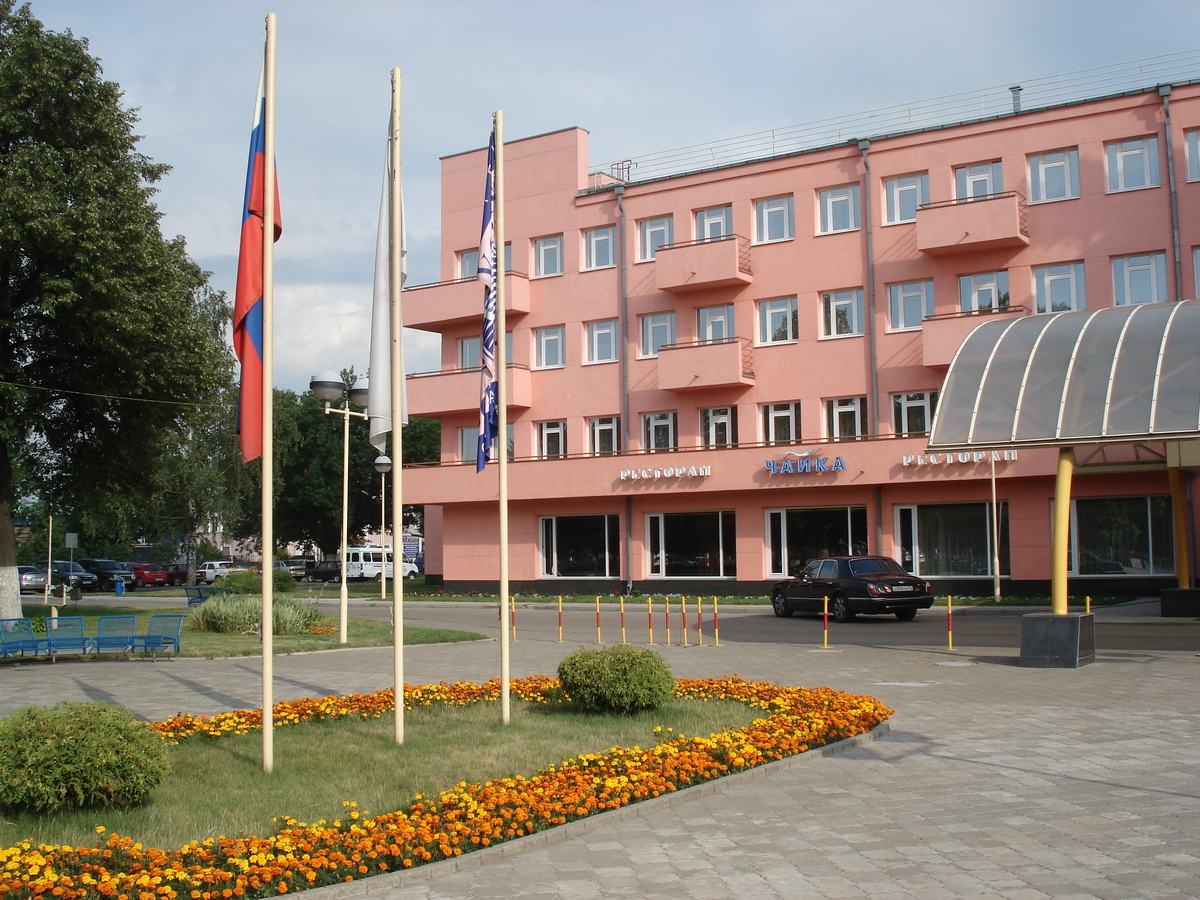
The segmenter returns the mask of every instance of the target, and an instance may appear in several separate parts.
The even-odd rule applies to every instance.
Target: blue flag
[[[481,391],[477,462],[477,472],[483,471],[491,456],[491,451],[498,434],[498,391],[496,357],[497,295],[497,255],[495,235],[495,131],[493,131],[489,142],[481,238],[479,250],[477,279],[485,284],[485,295],[481,350]]]

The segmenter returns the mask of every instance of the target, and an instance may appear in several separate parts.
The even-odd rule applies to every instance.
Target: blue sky
[[[139,108],[142,152],[173,167],[157,195],[166,234],[184,234],[191,254],[232,298],[249,127],[268,11],[278,16],[277,156],[285,232],[276,256],[276,385],[304,391],[311,375],[321,369],[366,368],[373,256],[392,67],[403,69],[403,151],[410,285],[438,279],[439,157],[486,145],[493,110],[502,109],[509,140],[576,125],[590,131],[591,165],[825,118],[1200,48],[1200,4],[1196,0],[943,2],[939,0],[815,2],[768,0],[611,0],[603,4],[570,0],[339,0],[31,0],[32,11],[48,28],[86,37],[107,78],[122,85],[127,105]],[[437,369],[436,336],[408,331],[405,342],[408,371]]]

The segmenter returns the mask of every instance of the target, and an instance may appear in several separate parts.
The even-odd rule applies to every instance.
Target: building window
[[[835,337],[864,334],[863,292],[860,288],[822,293],[824,337]]]
[[[1192,130],[1185,133],[1188,170],[1188,181],[1194,181],[1200,180],[1200,130]]]
[[[960,276],[960,306],[963,313],[971,313],[1008,308],[1010,298],[1007,271],[994,272]]]
[[[734,511],[651,514],[647,518],[648,577],[721,577],[732,578],[736,576],[736,520]]]
[[[641,348],[640,353],[642,357],[656,357],[663,347],[675,342],[675,312],[664,312],[642,316],[640,320],[641,326]]]
[[[826,400],[826,419],[827,439],[832,440],[843,440],[860,438],[867,433],[866,422],[866,398],[862,397],[841,398]]]
[[[991,503],[973,503],[907,506],[897,506],[897,533],[901,554],[900,563],[911,573],[921,576],[991,576],[993,555],[998,557],[1001,575],[1009,575],[1009,548],[1007,503],[999,504],[999,515],[993,520]],[[999,532],[998,553],[993,553],[993,533]],[[998,519],[998,528],[993,526]]]
[[[859,185],[853,184],[826,189],[819,192],[820,222],[820,233],[825,234],[856,230],[860,227],[859,212]]]
[[[1122,257],[1114,257],[1112,261],[1114,304],[1118,306],[1166,301],[1168,299],[1165,262],[1165,252],[1154,253]]]
[[[1035,203],[1077,198],[1080,196],[1078,150],[1073,148],[1068,150],[1063,150],[1033,155],[1028,158],[1030,200]]]
[[[547,577],[620,577],[620,558],[619,517],[614,515],[544,517],[540,520],[542,575]]]
[[[794,239],[794,204],[792,195],[756,201],[756,228],[755,241],[761,243]]]
[[[738,443],[737,428],[737,407],[733,406],[702,409],[700,413],[700,421],[702,446],[711,449],[734,446]]]
[[[791,297],[762,301],[758,302],[759,314],[759,343],[767,344],[795,342],[798,338],[798,319],[797,298]]]
[[[643,439],[644,449],[653,452],[670,451],[676,449],[677,417],[677,412],[656,412],[642,415],[644,428]]]
[[[867,553],[867,517],[865,507],[835,507],[831,508],[804,508],[767,510],[767,539],[770,576],[783,577],[798,575],[811,559],[832,555],[861,555]]]
[[[478,426],[459,429],[459,459],[464,462],[475,463],[477,459],[479,436]],[[514,457],[514,423],[507,423],[507,455],[510,462]],[[495,460],[496,449],[493,445],[491,461]]]
[[[588,230],[583,233],[584,239],[584,268],[589,270],[616,266],[616,231],[615,226],[606,226],[600,228]]]
[[[934,414],[936,410],[938,395],[936,391],[927,391],[923,392],[907,392],[893,395],[894,428],[897,435],[904,436],[926,434],[930,431]]]
[[[955,168],[956,198],[961,202],[985,197],[1003,192],[1002,169],[1001,163],[997,161]]]
[[[1082,262],[1072,262],[1034,268],[1036,311],[1040,313],[1052,313],[1086,309],[1084,273],[1084,266]]]
[[[924,172],[889,179],[884,182],[886,201],[886,215],[885,224],[895,224],[915,221],[918,207],[929,202],[928,174]]]
[[[934,315],[935,310],[934,299],[934,281],[919,281],[915,282],[889,285],[889,318],[891,330],[896,331],[918,329],[922,327],[923,318]]]
[[[537,456],[542,459],[558,458],[566,455],[566,421],[554,421],[540,422],[536,424]]]
[[[1072,532],[1072,551],[1073,573],[1081,575],[1169,575],[1175,572],[1174,547],[1174,533],[1170,498],[1166,495],[1110,498],[1081,498],[1073,501]]]
[[[467,279],[476,278],[478,273],[478,267],[479,251],[476,249],[472,250],[462,251],[458,253],[458,277],[462,279]]]
[[[732,234],[732,206],[725,206],[696,211],[696,220],[696,239],[702,241],[720,238]]]
[[[479,369],[481,363],[481,337],[472,337],[471,338],[461,339],[458,344],[458,369],[463,370]]]
[[[619,349],[618,319],[590,322],[585,325],[587,342],[587,350],[586,361],[590,363],[609,362],[618,360],[620,355]]]
[[[1108,190],[1112,192],[1137,189],[1156,186],[1160,184],[1157,137],[1145,137],[1106,144],[1106,154],[1108,174]]]
[[[734,307],[730,305],[697,309],[697,333],[699,341],[706,343],[725,341],[734,338]]]
[[[589,453],[594,456],[607,455],[613,455],[621,451],[621,445],[620,416],[603,416],[588,419]]]
[[[765,443],[771,445],[797,443],[801,438],[801,404],[797,401],[793,402],[764,404],[761,406],[762,422],[762,438]]]
[[[564,355],[565,327],[561,325],[534,330],[535,344],[535,368],[550,368],[563,367],[565,363]]]
[[[535,269],[534,273],[535,277],[543,277],[563,274],[564,269],[563,256],[563,234],[535,239],[534,243]]]
[[[644,220],[639,223],[640,245],[640,261],[646,261],[654,259],[659,247],[673,242],[673,216],[667,216],[651,219]]]

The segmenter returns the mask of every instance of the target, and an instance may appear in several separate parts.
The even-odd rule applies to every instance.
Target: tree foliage
[[[39,496],[54,510],[69,510],[81,528],[109,535],[130,531],[160,484],[162,459],[176,452],[211,415],[214,400],[229,381],[228,353],[204,311],[225,300],[207,287],[207,275],[186,256],[183,239],[162,236],[152,186],[168,170],[136,151],[135,113],[122,107],[120,87],[105,80],[84,39],[44,30],[27,7],[0,0],[0,616],[20,607],[15,590],[13,510],[17,497]]]

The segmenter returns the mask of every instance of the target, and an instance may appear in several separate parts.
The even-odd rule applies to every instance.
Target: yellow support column
[[[1066,615],[1068,611],[1068,591],[1069,533],[1071,502],[1071,489],[1074,464],[1074,448],[1062,447],[1059,452],[1055,490],[1055,501],[1052,540],[1052,571],[1051,612],[1056,615]]]
[[[1187,589],[1191,587],[1190,557],[1187,528],[1186,503],[1186,495],[1183,476],[1179,468],[1169,468],[1168,472],[1172,501],[1175,560],[1178,588]]]

